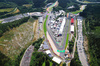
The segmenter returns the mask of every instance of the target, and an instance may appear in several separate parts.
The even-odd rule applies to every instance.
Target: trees
[[[99,49],[100,43],[100,41],[99,43],[100,39],[100,18],[99,20],[100,16],[100,5],[98,4],[90,4],[92,5],[87,5],[86,9],[81,13],[79,14],[82,16],[86,18],[85,23],[86,31],[88,32],[87,37],[88,35],[88,42],[90,57],[90,65],[93,66],[99,66],[100,62],[98,62],[100,59],[100,52],[99,54],[100,48]]]
[[[73,50],[74,42],[73,41],[69,41],[69,52],[71,53]]]
[[[43,40],[44,39],[40,38],[36,41],[32,43],[34,44],[31,44],[36,48],[34,48],[36,52],[38,50]]]
[[[100,2],[100,0],[88,0],[86,1],[95,2]]]
[[[74,57],[71,61],[70,66],[82,66],[78,56],[77,48],[76,48]]]
[[[48,55],[41,52],[33,52],[31,59],[30,66],[42,66],[42,65],[45,61],[46,65],[47,66],[51,65],[50,64],[50,61],[52,61],[50,57]]]
[[[69,41],[69,51],[70,53],[73,52],[73,48],[75,39],[73,36],[71,41]]]
[[[17,27],[22,24],[28,21],[29,17],[26,17],[15,21],[2,24],[0,24],[0,36],[2,36],[4,32],[9,31],[7,30],[14,28],[12,27]]]
[[[63,63],[63,66],[66,66],[66,63]]]

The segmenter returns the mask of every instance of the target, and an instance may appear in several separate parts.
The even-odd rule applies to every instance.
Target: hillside
[[[63,10],[67,12],[79,10],[80,7],[78,6],[80,6],[79,3],[74,0],[58,0],[59,4],[58,6],[54,8],[54,12],[55,11]],[[76,8],[70,9],[66,9],[70,6],[72,6],[72,5]],[[52,1],[53,0],[51,0],[51,1]],[[48,2],[48,1],[47,0],[47,2]]]
[[[33,35],[33,23],[32,22],[29,22],[25,23],[20,26],[16,28],[13,28],[12,30],[5,32],[3,36],[1,37],[0,38],[0,51],[8,57],[12,59],[15,59],[15,56],[19,55],[19,54],[23,49],[24,48],[28,47],[31,43],[30,42],[32,41]]]
[[[57,1],[55,0],[0,0],[0,8],[13,8],[18,7],[18,8],[20,11],[22,13],[36,11],[43,11],[43,9],[42,8],[46,6],[46,4]],[[75,7],[74,11],[75,9],[76,11],[78,7],[79,10],[79,8],[76,1],[74,0],[58,0],[59,4],[59,6],[54,10],[57,10],[62,9],[66,11],[67,9],[67,7],[74,5]],[[32,6],[28,7],[22,6],[26,4],[30,4]]]
[[[100,2],[100,0],[88,0],[86,1],[95,2]]]
[[[12,28],[10,29],[9,27],[9,31],[7,31],[2,35],[4,36],[0,37],[0,65],[3,66],[19,66],[21,58],[22,58],[23,54],[24,53],[26,48],[33,43],[33,30],[34,32],[33,27],[34,20],[35,19],[31,18],[25,23],[24,21],[24,23],[17,27],[13,27],[13,30]]]
[[[100,2],[100,0],[80,0],[78,1],[90,2]]]
[[[89,45],[88,49],[89,47],[90,61],[89,59],[90,66],[99,66],[100,64],[100,51],[99,53],[100,49],[100,41],[99,43],[100,39],[100,18],[99,20],[100,16],[100,4],[96,4],[92,5],[88,5],[86,8],[80,15],[86,18],[85,20],[85,24],[86,30],[85,35],[87,35],[88,39],[88,47]]]
[[[0,0],[0,19],[2,19],[2,18],[10,17],[10,16],[13,16],[20,13],[33,12],[35,11],[43,12],[44,9],[42,8],[45,7],[46,3],[45,3],[45,0]],[[12,11],[14,11],[15,8],[17,8],[18,9],[17,12],[11,13]],[[13,8],[11,9],[11,8]],[[6,9],[8,9],[6,10]],[[12,10],[13,9],[13,10]],[[8,11],[7,11],[8,10]]]

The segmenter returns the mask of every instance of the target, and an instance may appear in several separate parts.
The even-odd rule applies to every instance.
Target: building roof
[[[71,23],[74,23],[74,19],[72,17],[71,19]]]
[[[52,60],[59,64],[63,61],[62,60],[56,57],[52,57],[54,58]]]
[[[52,54],[48,54],[49,57],[53,57]]]
[[[63,30],[66,20],[66,18],[64,17],[60,27],[59,34],[62,34]]]
[[[43,22],[43,17],[39,17],[39,22]]]
[[[71,25],[71,31],[74,31],[74,25]]]
[[[49,49],[49,47],[45,41],[44,42],[43,48],[45,49]]]
[[[46,50],[46,52],[45,50],[46,54],[50,54],[51,53],[50,50]]]

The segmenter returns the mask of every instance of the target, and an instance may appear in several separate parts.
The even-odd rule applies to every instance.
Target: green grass
[[[65,48],[65,50],[68,44],[69,34],[67,34],[67,36]]]
[[[1,21],[0,21],[1,24],[3,22]]]
[[[4,11],[8,12],[12,11],[14,8],[8,8],[4,9],[0,9],[0,12],[6,12]]]
[[[86,3],[90,3],[92,2],[86,1],[83,2]]]
[[[44,66],[45,66],[45,62],[41,65]]]
[[[49,61],[50,65],[48,66],[52,66],[53,63]],[[46,66],[46,65],[45,61],[42,65],[42,66]]]
[[[34,22],[35,19],[33,18],[31,18],[27,21],[32,22]]]
[[[76,37],[76,28],[74,24],[74,37]],[[76,23],[77,23],[77,22],[76,21]],[[76,25],[77,27],[77,24]]]
[[[53,7],[51,7],[50,10],[51,11]]]
[[[50,62],[50,66],[52,66],[52,64],[54,63]]]
[[[83,11],[84,10],[78,10],[70,13],[74,14],[77,14]]]
[[[46,30],[47,32],[46,26],[46,22],[48,18],[48,14],[45,19],[43,27],[45,35],[46,37]]]
[[[67,37],[65,47],[65,50],[68,44],[69,34],[70,33],[67,33]],[[69,19],[69,23],[68,32],[69,30],[70,25],[70,21]]]

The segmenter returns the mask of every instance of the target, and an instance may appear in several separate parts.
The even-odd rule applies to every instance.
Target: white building
[[[71,25],[71,31],[70,29],[71,33],[74,33],[74,25]]]
[[[66,9],[70,9],[75,8],[73,5],[69,7]]]
[[[46,52],[45,50],[46,54],[51,54],[50,50],[46,50]]]
[[[63,61],[59,58],[55,57],[54,56],[52,60],[57,63],[59,64]]]
[[[66,18],[64,17],[60,27],[59,34],[62,34],[63,32],[64,27],[66,20]]]
[[[39,23],[42,23],[43,21],[43,17],[39,17]]]

